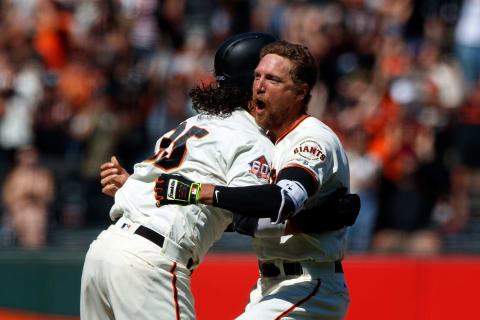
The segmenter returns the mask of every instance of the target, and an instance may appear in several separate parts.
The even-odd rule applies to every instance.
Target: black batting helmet
[[[267,44],[277,40],[269,34],[256,32],[248,32],[236,35],[228,39],[218,48],[216,52],[214,64],[217,86],[221,88],[226,88],[230,87],[241,88],[251,92],[253,81],[254,71],[259,62],[261,49]]]

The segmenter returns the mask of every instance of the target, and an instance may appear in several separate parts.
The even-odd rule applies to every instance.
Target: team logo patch
[[[302,157],[308,160],[320,160],[321,162],[325,161],[326,157],[321,146],[315,141],[310,139],[308,139],[303,141],[298,145],[294,148],[294,154]]]
[[[262,179],[267,180],[269,179],[270,169],[269,165],[265,157],[266,156],[262,156],[249,163],[250,167],[251,168],[249,172],[253,174]]]

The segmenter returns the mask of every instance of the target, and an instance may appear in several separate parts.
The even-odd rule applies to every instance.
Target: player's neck
[[[283,125],[277,129],[269,131],[269,134],[272,140],[272,141],[276,142],[281,139],[285,136],[301,123],[308,115],[305,113],[301,113],[294,117],[288,121],[285,121]]]

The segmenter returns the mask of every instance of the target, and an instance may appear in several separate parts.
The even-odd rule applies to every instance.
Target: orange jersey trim
[[[315,191],[314,193],[318,190],[319,184],[317,177],[313,171],[308,168],[305,167],[297,164],[292,164],[294,165],[291,165],[284,167],[277,173],[276,177],[277,179],[280,174],[280,172],[288,168],[295,167],[297,167],[303,169],[309,173],[313,178],[315,182]],[[277,182],[276,180],[275,183]]]
[[[172,281],[173,297],[176,315],[176,319],[179,320],[180,320],[180,314],[178,300],[178,291],[176,285],[176,276],[175,271],[177,264],[174,262],[171,269],[170,268],[170,272],[172,275]]]
[[[276,140],[275,145],[279,143],[283,138],[296,128],[299,124],[305,120],[305,119],[310,117],[310,115],[305,114],[295,122],[291,128],[290,128],[285,132]]]
[[[275,320],[278,320],[285,316],[294,310],[294,309],[307,301],[316,294],[321,284],[321,280],[319,279],[317,279],[317,284],[312,292],[306,297],[302,299],[296,303],[288,309],[275,318]]]

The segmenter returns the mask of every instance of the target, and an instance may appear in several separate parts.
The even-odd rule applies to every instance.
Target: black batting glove
[[[155,180],[155,185],[154,189],[155,193],[156,205],[158,207],[169,204],[182,205],[198,204],[201,187],[202,185],[187,179],[180,175],[162,174]]]

